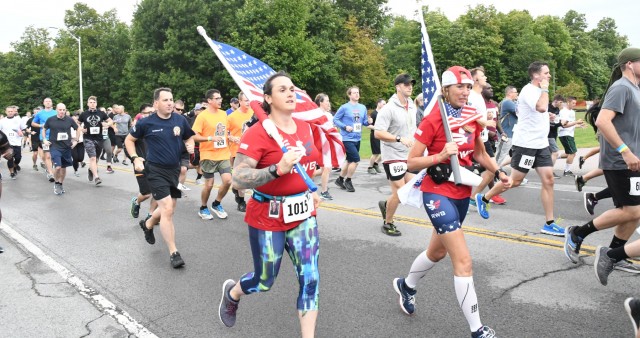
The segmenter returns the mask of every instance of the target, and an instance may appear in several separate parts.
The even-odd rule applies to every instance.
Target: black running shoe
[[[584,205],[585,209],[590,215],[594,215],[594,209],[598,202],[593,193],[584,193],[583,198]]]
[[[387,223],[385,222],[382,227],[382,232],[390,236],[401,236],[402,233],[399,231],[393,223]]]
[[[380,209],[383,220],[384,221],[386,221],[386,200],[382,201],[379,201],[378,203],[379,209]]]
[[[246,212],[246,203],[244,200],[240,202],[238,202],[237,206],[237,210],[241,212]]]
[[[579,159],[579,169],[582,169],[583,166],[586,160],[585,160],[583,156],[580,156]]]
[[[342,190],[346,190],[347,189],[345,185],[344,179],[342,177],[338,177],[335,182],[335,184],[341,188]]]
[[[350,192],[355,192],[355,188],[353,187],[352,182],[351,180],[345,180],[344,183],[344,185],[347,191]]]
[[[579,192],[582,192],[582,189],[586,183],[584,180],[583,176],[579,175],[578,175],[576,176],[575,177],[575,183],[576,187]]]
[[[633,324],[634,330],[634,336],[637,336],[638,328],[640,325],[640,300],[636,298],[630,297],[625,300],[624,305],[625,309],[629,316]],[[0,251],[1,253],[1,248]]]
[[[91,169],[89,169],[88,172],[88,178],[89,182],[92,182],[94,178],[94,177],[93,173]]]
[[[173,268],[176,269],[181,267],[185,265],[185,263],[180,254],[178,251],[177,251],[170,255],[170,261]]]
[[[152,245],[155,244],[155,237],[153,231],[153,227],[152,229],[148,229],[146,226],[146,219],[140,221],[139,224],[144,233],[145,237],[145,239],[148,243]]]

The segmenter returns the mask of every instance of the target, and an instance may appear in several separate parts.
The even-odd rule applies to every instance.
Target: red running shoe
[[[493,196],[490,201],[495,204],[500,205],[506,204],[507,201],[501,196],[499,194],[494,196]]]

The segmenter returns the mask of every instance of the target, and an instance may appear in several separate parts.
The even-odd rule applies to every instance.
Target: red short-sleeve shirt
[[[283,155],[282,151],[274,140],[270,138],[259,122],[246,131],[242,137],[239,147],[238,153],[248,156],[258,161],[256,168],[261,169],[278,163]],[[287,134],[278,129],[289,151],[295,148],[304,149],[305,154],[299,162],[311,177],[322,156],[316,145],[309,125],[305,122],[294,119],[297,126],[296,134]],[[245,222],[255,228],[268,231],[285,231],[295,227],[303,221],[284,223],[282,210],[278,219],[269,217],[269,202],[259,202],[251,198],[247,204]],[[290,172],[255,189],[259,192],[274,196],[286,196],[301,193],[309,190],[295,168]],[[312,215],[316,216],[314,211]]]

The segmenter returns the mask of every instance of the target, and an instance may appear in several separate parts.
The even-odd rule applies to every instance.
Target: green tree
[[[388,72],[392,77],[400,73],[406,72],[416,79],[420,79],[421,59],[421,41],[420,24],[416,21],[397,16],[392,19],[392,25],[385,31],[384,38],[383,52],[386,60],[386,68]],[[414,89],[414,93],[419,93],[421,89],[421,84],[419,80]]]
[[[357,23],[357,26],[366,30],[374,38],[380,37],[383,33],[389,22],[390,17],[388,13],[389,9],[386,5],[388,0],[332,0],[344,18],[354,17]]]
[[[360,102],[371,107],[379,97],[384,97],[393,91],[392,83],[384,67],[385,61],[381,46],[375,44],[371,37],[370,33],[366,30],[357,26],[355,17],[351,17],[345,22],[344,29],[346,39],[339,42],[339,47],[338,54],[340,58],[342,80],[344,84],[340,97],[345,97],[346,87],[354,85],[360,87],[361,98]],[[332,100],[335,102],[340,102],[336,97]]]
[[[581,80],[577,79],[568,83],[567,85],[557,88],[555,94],[559,94],[565,97],[570,96],[575,96],[578,100],[585,99],[587,94],[586,86]]]

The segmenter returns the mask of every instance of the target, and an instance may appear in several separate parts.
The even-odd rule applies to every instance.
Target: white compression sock
[[[406,285],[414,290],[419,280],[425,276],[428,270],[430,270],[436,263],[429,260],[425,251],[419,254],[415,259],[411,266],[410,271],[408,275],[405,280]]]
[[[454,283],[456,295],[460,306],[469,325],[471,332],[475,332],[482,327],[480,318],[476,293],[473,281],[473,277],[462,277],[454,276]]]
[[[572,164],[568,164],[568,162],[565,166],[565,170],[563,171],[569,171],[571,168]]]

